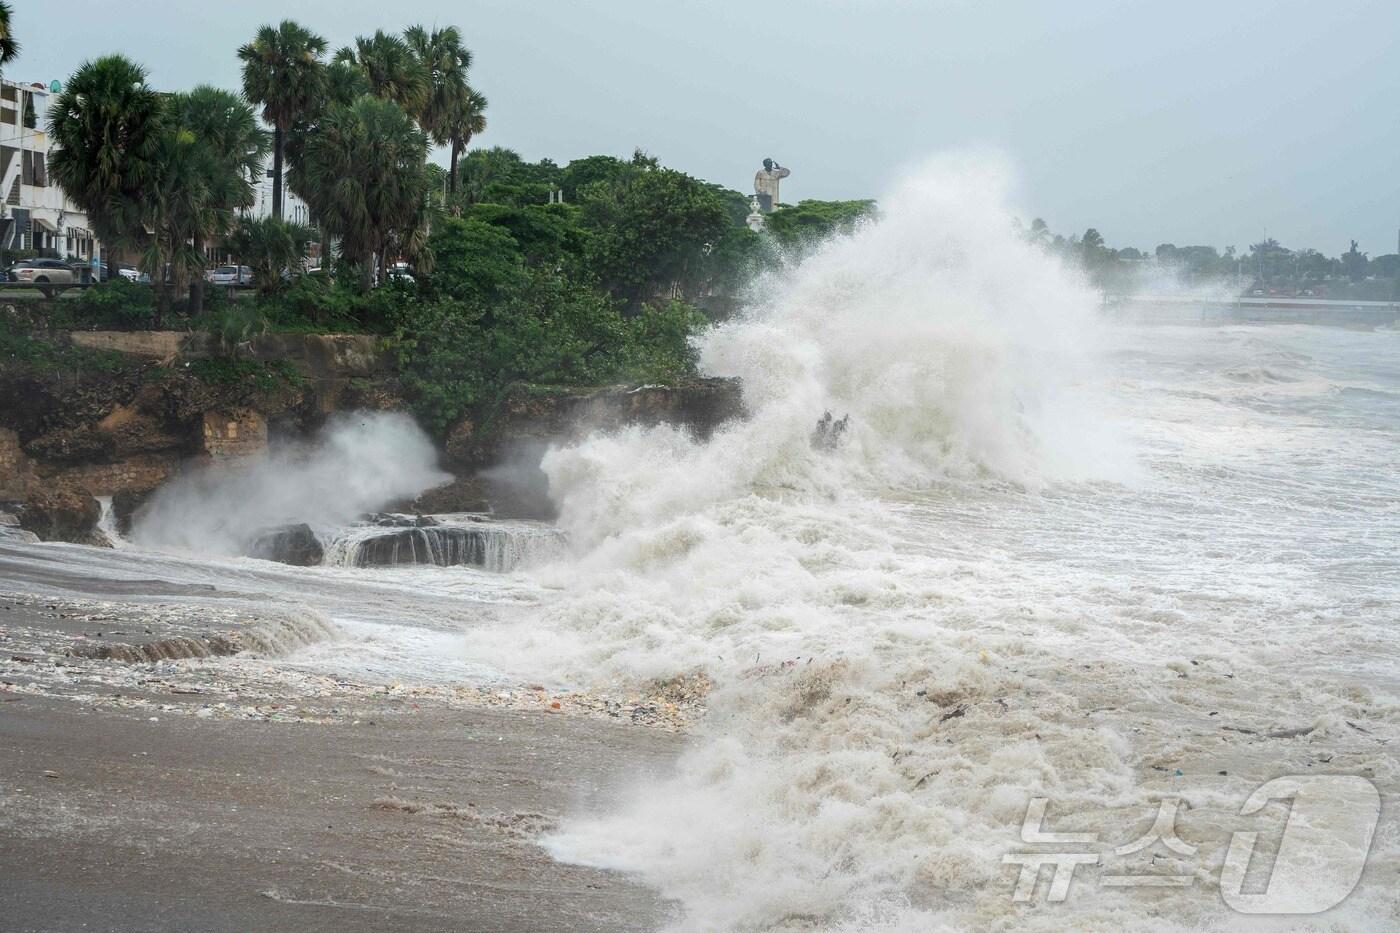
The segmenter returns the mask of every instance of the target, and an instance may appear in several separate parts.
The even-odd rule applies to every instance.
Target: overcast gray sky
[[[1400,3],[1119,0],[652,0],[413,0],[196,3],[185,0],[71,1],[58,7],[18,0],[13,27],[24,49],[6,77],[25,80],[63,79],[85,58],[119,50],[148,66],[154,85],[173,90],[203,82],[238,87],[236,49],[262,23],[291,16],[340,46],[359,34],[417,23],[459,25],[476,57],[472,83],[490,99],[489,130],[479,141],[562,162],[591,153],[627,154],[639,145],[672,166],[747,192],[764,155],[793,167],[783,200],[875,196],[899,169],[941,150],[990,145],[1002,149],[1019,169],[1019,205],[1066,234],[1096,225],[1112,246],[1202,243],[1243,248],[1265,235],[1337,254],[1355,237],[1372,256],[1395,251],[1400,215],[1400,60]]]

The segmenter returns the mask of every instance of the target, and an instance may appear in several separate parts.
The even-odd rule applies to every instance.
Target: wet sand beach
[[[73,601],[8,597],[3,602],[0,689],[0,905],[6,930],[307,930],[611,930],[655,927],[668,910],[654,895],[614,874],[554,862],[534,841],[565,812],[585,811],[614,797],[622,780],[638,779],[671,761],[678,739],[666,731],[548,710],[492,709],[418,692],[342,688],[311,697],[255,675],[258,662],[221,658],[134,664],[62,656],[63,633],[88,606]],[[36,650],[34,633],[53,633],[52,650]],[[144,610],[131,607],[112,627],[129,623]]]

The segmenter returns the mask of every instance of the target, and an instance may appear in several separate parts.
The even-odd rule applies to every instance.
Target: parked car
[[[388,268],[386,274],[386,281],[399,282],[410,284],[414,283],[415,279],[411,272],[407,263],[400,262],[393,265]]]
[[[206,271],[205,277],[209,284],[231,286],[249,286],[253,284],[253,273],[249,266],[222,265]]]
[[[142,278],[142,273],[134,267],[123,266],[118,268],[117,273],[120,277],[132,282],[137,282]]]
[[[78,277],[73,268],[69,263],[56,259],[29,259],[17,263],[11,267],[8,273],[9,280],[13,282],[40,285],[70,285],[78,281]]]

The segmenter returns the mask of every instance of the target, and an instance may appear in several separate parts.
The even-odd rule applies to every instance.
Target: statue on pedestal
[[[759,203],[760,210],[764,213],[771,213],[780,203],[779,192],[780,180],[791,175],[790,170],[781,166],[770,158],[764,158],[763,163],[763,169],[756,173],[754,184],[755,195]]]
[[[755,232],[761,232],[764,228],[765,224],[764,215],[756,195],[750,199],[750,212],[746,218],[746,225]]]

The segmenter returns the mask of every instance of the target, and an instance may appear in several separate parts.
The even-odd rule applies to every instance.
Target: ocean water
[[[1020,240],[1002,171],[946,161],[913,174],[888,198],[882,218],[756,285],[748,312],[703,339],[703,368],[742,378],[749,415],[702,444],[667,427],[619,431],[548,452],[544,465],[570,547],[558,560],[500,575],[462,568],[299,568],[143,548],[3,547],[0,559],[37,580],[46,561],[105,578],[217,585],[225,598],[292,600],[317,608],[349,635],[279,662],[385,679],[534,681],[586,689],[704,669],[716,683],[709,709],[668,779],[631,787],[611,811],[572,817],[542,842],[555,858],[632,873],[675,901],[675,930],[1393,929],[1400,925],[1400,832],[1393,817],[1400,721],[1400,332],[1290,326],[1125,326],[1103,317],[1086,282]],[[1233,830],[1280,831],[1287,810],[1240,814],[1251,790],[1282,774],[1361,774],[1381,789],[1385,810],[1357,891],[1321,917],[1237,914],[1221,897],[1220,868]],[[1016,900],[1017,869],[1003,857],[1036,848],[1020,835],[1033,797],[1047,800],[1047,826],[1095,835],[1103,862],[1081,869],[1063,902],[1049,897],[1048,868],[1031,898]],[[1110,850],[1144,835],[1164,800],[1179,801],[1175,826],[1191,855],[1159,846],[1120,856]],[[823,411],[851,418],[841,445],[816,450],[810,436]],[[1112,874],[1176,876],[1175,887],[1105,884]],[[1346,800],[1310,815],[1321,827],[1347,822]],[[1310,868],[1320,885],[1334,868],[1321,853]]]
[[[636,873],[680,904],[676,929],[1315,929],[1316,917],[1246,917],[1223,902],[1218,874],[1233,830],[1283,834],[1282,804],[1253,825],[1239,812],[1252,789],[1283,774],[1345,773],[1366,776],[1391,800],[1396,776],[1400,507],[1400,333],[1297,327],[1123,327],[1106,323],[1085,283],[1019,239],[999,171],[945,162],[909,177],[877,221],[759,287],[748,314],[706,338],[704,368],[743,379],[750,416],[702,445],[665,428],[622,432],[549,453],[544,463],[577,557],[541,575],[556,590],[521,621],[494,629],[473,646],[487,664],[584,683],[706,669],[717,682],[710,712],[669,782],[637,788],[615,813],[568,823],[546,842],[555,857]],[[1159,848],[1087,870],[1066,900],[1014,899],[1023,820],[1035,796],[1062,819],[1116,846],[1140,837],[1165,799],[1192,855]],[[1363,885],[1321,921],[1345,929],[1396,927],[1397,827],[1387,819],[1378,830]],[[809,437],[822,411],[852,418],[845,444],[814,450]],[[1179,887],[1105,884],[1106,875],[1175,873]],[[1302,874],[1322,881],[1341,869],[1316,852]],[[1346,824],[1349,804],[1341,800],[1314,824]]]

